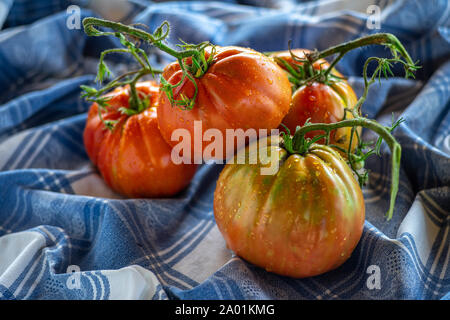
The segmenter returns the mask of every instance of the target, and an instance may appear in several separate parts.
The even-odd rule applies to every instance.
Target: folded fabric
[[[180,38],[191,44],[207,40],[219,45],[240,45],[263,51],[285,50],[290,39],[294,48],[322,48],[375,32],[390,32],[396,35],[422,67],[414,80],[403,80],[401,68],[394,68],[395,77],[372,86],[362,112],[388,125],[393,113],[407,120],[394,132],[403,149],[400,188],[393,220],[387,221],[384,215],[389,205],[389,149],[382,147],[382,157],[372,157],[367,163],[370,173],[369,184],[363,190],[366,206],[366,222],[362,238],[350,259],[338,269],[314,278],[294,279],[269,273],[244,261],[228,250],[214,220],[212,204],[215,184],[222,165],[203,164],[188,188],[172,199],[125,199],[113,192],[103,181],[85,153],[82,136],[89,104],[80,98],[80,84],[93,84],[99,52],[118,43],[113,39],[87,37],[81,29],[68,29],[66,8],[73,4],[81,6],[80,18],[97,14],[83,8],[88,2],[53,1],[28,1],[0,2],[0,25],[4,19],[0,43],[0,299],[357,299],[449,299],[450,292],[450,4],[446,0],[423,3],[410,0],[380,2],[381,18],[380,29],[370,29],[366,10],[372,1],[325,1],[298,3],[294,1],[160,2],[130,1],[129,22],[143,23],[152,30],[167,19],[172,27],[169,44],[174,45]],[[347,76],[358,95],[362,94],[363,84],[361,77],[364,60],[373,55],[387,56],[385,49],[374,46],[348,54],[336,67]],[[151,61],[163,65],[171,59],[151,49]],[[117,59],[110,62],[114,71],[128,68],[130,61]],[[373,270],[379,270],[379,286],[369,285]]]

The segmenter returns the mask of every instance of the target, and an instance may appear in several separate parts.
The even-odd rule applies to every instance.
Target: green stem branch
[[[334,46],[319,52],[313,52],[310,56],[313,62],[337,53],[339,54],[338,59],[339,59],[348,52],[354,49],[370,45],[382,45],[387,46],[404,57],[407,63],[411,65],[415,64],[402,44],[393,34],[387,33],[379,33],[359,38],[358,39]]]
[[[137,28],[117,22],[97,18],[89,17],[84,19],[83,20],[83,25],[85,32],[88,36],[95,36],[114,35],[114,33],[108,32],[102,32],[95,27],[102,27],[111,29],[134,37],[148,42],[154,46],[174,57],[179,60],[190,57],[196,57],[202,60],[201,53],[198,49],[189,49],[181,51],[178,51],[164,44],[162,40],[168,36],[169,30],[169,25],[167,21],[164,21],[158,29],[161,33],[156,36],[141,29]]]

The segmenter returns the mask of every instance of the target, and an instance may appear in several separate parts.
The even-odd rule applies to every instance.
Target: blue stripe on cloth
[[[8,288],[0,284],[0,298],[3,300],[14,300],[15,298],[15,297],[10,291]]]

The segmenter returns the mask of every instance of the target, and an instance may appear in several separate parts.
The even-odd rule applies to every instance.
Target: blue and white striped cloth
[[[222,168],[218,165],[202,165],[188,188],[173,199],[123,199],[107,187],[89,161],[84,150],[82,135],[89,105],[80,98],[80,84],[92,84],[100,51],[117,43],[112,39],[86,37],[82,30],[68,28],[67,19],[73,17],[65,9],[72,4],[82,6],[81,17],[93,15],[91,1],[0,0],[0,103],[0,299],[382,299],[450,299],[450,4],[447,0],[423,1],[346,1],[334,0],[314,2],[277,1],[171,2],[130,1],[127,21],[144,23],[152,29],[166,19],[172,24],[171,44],[179,38],[192,43],[209,40],[216,44],[248,46],[260,51],[284,50],[291,39],[293,47],[319,49],[364,35],[377,32],[391,32],[398,36],[414,59],[422,65],[415,80],[403,80],[400,67],[395,69],[396,77],[373,86],[362,111],[382,122],[389,123],[392,112],[406,120],[394,133],[403,146],[401,182],[394,218],[388,222],[384,216],[388,206],[389,178],[389,151],[384,147],[382,158],[375,157],[367,162],[371,173],[369,185],[364,189],[367,219],[362,238],[350,259],[340,268],[320,276],[304,279],[293,279],[272,274],[243,261],[227,249],[214,221],[212,202],[216,179]],[[362,64],[370,55],[388,55],[387,51],[379,47],[371,47],[348,54],[337,67],[347,75],[358,94],[362,93]],[[367,9],[371,3],[381,8],[380,29],[371,29]],[[116,70],[124,70],[127,60],[111,61]],[[161,64],[168,61],[166,56],[153,53],[152,60]]]

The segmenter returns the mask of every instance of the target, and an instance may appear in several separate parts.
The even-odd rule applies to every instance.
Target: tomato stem
[[[309,54],[309,60],[312,62],[319,60],[334,54],[339,54],[336,60],[338,61],[348,52],[354,49],[370,45],[382,45],[386,46],[390,48],[394,56],[397,57],[398,52],[402,57],[404,57],[408,65],[414,66],[415,64],[406,50],[402,44],[397,37],[392,34],[388,33],[379,33],[363,37],[341,44],[334,46],[319,52],[313,52]],[[336,63],[332,63],[332,67]]]
[[[331,81],[339,81],[339,78],[332,74],[332,71],[338,62],[350,51],[364,46],[373,45],[382,45],[390,48],[394,60],[403,64],[406,78],[413,77],[413,73],[418,69],[417,63],[414,63],[407,51],[397,37],[389,33],[379,33],[363,37],[319,51],[316,50],[309,53],[305,53],[305,57],[302,58],[295,55],[289,45],[289,51],[293,60],[299,63],[295,68],[282,59],[277,57],[274,58],[278,64],[282,64],[291,75],[290,80],[297,88],[312,82],[319,82],[327,84]],[[317,70],[313,69],[313,64],[319,60],[335,54],[338,56],[333,60],[328,68]]]

